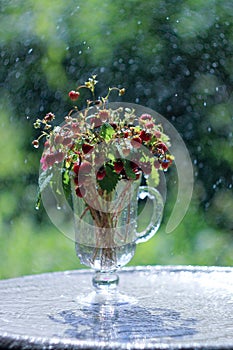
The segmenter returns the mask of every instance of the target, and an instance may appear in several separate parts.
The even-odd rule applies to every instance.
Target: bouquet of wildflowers
[[[47,177],[51,169],[59,165],[62,173],[63,183],[66,188],[73,180],[76,193],[80,198],[84,196],[90,182],[90,176],[94,173],[99,192],[110,193],[121,179],[133,181],[138,179],[141,173],[144,177],[161,170],[166,171],[173,161],[173,156],[168,152],[169,138],[164,133],[161,124],[155,124],[150,114],[135,115],[134,109],[119,107],[115,109],[108,108],[108,102],[111,91],[117,90],[120,96],[126,92],[124,88],[109,88],[107,95],[96,100],[95,96],[96,76],[92,76],[88,81],[69,92],[69,96],[72,101],[77,101],[80,96],[80,91],[84,89],[90,90],[92,99],[87,101],[87,108],[80,111],[76,105],[67,115],[62,125],[54,126],[55,115],[50,112],[42,119],[37,119],[33,127],[43,130],[39,137],[33,141],[34,148],[38,148],[41,139],[45,138],[44,151],[41,158],[41,179],[45,180],[42,188],[53,181],[51,174]]]

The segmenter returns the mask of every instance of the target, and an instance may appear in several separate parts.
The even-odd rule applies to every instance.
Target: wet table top
[[[17,278],[0,281],[0,348],[25,349],[179,349],[233,349],[233,268],[181,266],[159,266],[149,267],[125,268],[120,273],[119,294],[94,294],[91,283],[92,274],[91,270],[83,270],[51,273]]]

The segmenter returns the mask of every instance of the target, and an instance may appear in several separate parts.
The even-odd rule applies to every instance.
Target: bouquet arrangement
[[[41,159],[41,171],[39,180],[40,192],[50,185],[57,194],[61,191],[57,179],[57,173],[61,176],[63,190],[73,197],[74,211],[79,212],[77,226],[84,236],[83,241],[90,241],[80,254],[80,243],[78,247],[78,253],[83,259],[84,263],[100,270],[120,266],[119,258],[125,263],[129,254],[119,246],[127,246],[126,243],[135,240],[128,237],[134,232],[137,207],[137,191],[143,176],[145,181],[150,176],[158,180],[158,171],[166,171],[173,161],[173,157],[169,152],[169,138],[163,131],[162,124],[156,124],[150,114],[145,113],[138,116],[130,105],[114,104],[109,103],[109,95],[116,90],[121,97],[125,92],[124,88],[110,87],[106,96],[96,99],[95,92],[97,82],[96,76],[92,76],[84,84],[69,92],[69,97],[73,102],[78,101],[81,92],[85,89],[89,90],[92,98],[87,100],[87,107],[81,110],[75,105],[64,119],[62,125],[54,125],[55,115],[50,112],[42,119],[37,119],[34,124],[34,128],[42,130],[39,137],[32,142],[37,149],[41,140],[45,138],[44,149]],[[82,239],[79,234],[79,244]],[[85,226],[82,222],[86,218]]]
[[[43,119],[37,119],[33,126],[37,129],[42,129],[41,135],[32,142],[35,148],[39,147],[40,139],[45,138],[44,151],[41,158],[42,179],[47,179],[46,186],[53,181],[52,176],[46,177],[50,170],[59,165],[62,173],[64,187],[68,186],[72,177],[74,182],[77,196],[83,197],[90,183],[90,177],[94,171],[99,192],[110,193],[121,179],[132,180],[137,180],[141,174],[146,177],[153,172],[154,176],[160,170],[166,171],[173,161],[173,156],[168,152],[169,138],[163,131],[161,124],[155,124],[150,114],[143,114],[138,117],[133,109],[120,107],[114,109],[108,108],[108,102],[111,91],[117,90],[120,96],[126,92],[124,88],[109,88],[107,96],[95,99],[95,87],[97,83],[96,76],[92,76],[88,81],[69,92],[69,96],[72,101],[79,100],[81,89],[89,89],[93,98],[92,100],[87,100],[87,108],[80,111],[76,105],[65,117],[64,123],[58,127],[53,125],[55,114],[48,112]]]

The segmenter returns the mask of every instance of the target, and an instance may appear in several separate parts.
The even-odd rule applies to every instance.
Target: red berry
[[[69,92],[69,96],[72,101],[75,101],[79,98],[80,94],[78,91],[75,91],[73,90]]]
[[[90,173],[92,169],[92,166],[90,162],[86,161],[85,161],[83,162],[82,162],[79,168],[79,173],[81,173],[85,175],[87,174],[91,174]]]
[[[75,133],[79,133],[80,132],[80,128],[78,123],[72,123],[71,127],[72,125],[72,131]]]
[[[117,174],[120,174],[124,167],[124,165],[122,161],[123,160],[118,159],[120,160],[118,160],[115,162],[114,163],[114,169]]]
[[[100,118],[92,117],[90,121],[91,125],[93,125],[94,128],[97,128],[101,126],[102,124],[102,120],[101,122]]]
[[[103,122],[107,121],[109,118],[109,114],[108,110],[100,110],[99,113],[100,120]]]
[[[152,118],[153,117],[149,114],[145,114],[147,113],[143,114],[140,116],[141,121],[142,120],[151,120]]]
[[[73,167],[73,171],[76,172],[74,173],[78,175],[79,170],[80,166],[79,163],[75,162],[77,163],[74,163]]]
[[[76,191],[76,195],[80,198],[82,198],[85,194],[85,189],[80,187],[77,187],[75,191]]]
[[[154,134],[156,138],[160,138],[161,136],[161,132],[157,130],[154,132]]]
[[[162,142],[161,142],[157,144],[156,147],[164,152],[167,152],[168,149],[166,145]]]
[[[168,160],[164,160],[164,162],[163,160],[161,165],[164,170],[166,170],[168,167],[170,163]]]
[[[80,185],[79,184],[78,176],[75,176],[73,179],[76,186]]]
[[[58,135],[55,136],[54,140],[55,144],[61,144],[63,141],[63,136],[62,136],[58,134]]]
[[[62,162],[65,156],[65,153],[63,152],[58,152],[60,151],[57,152],[53,155],[55,155],[55,161],[59,163]]]
[[[99,180],[99,181],[103,180],[106,175],[106,172],[104,168],[101,168],[97,173],[97,180]]]
[[[122,152],[124,156],[128,156],[130,153],[130,149],[126,148],[124,148],[123,147]]]
[[[157,169],[161,168],[160,167],[160,163],[156,158],[154,162],[154,167]]]
[[[150,141],[150,140],[152,136],[152,135],[144,130],[143,129],[140,133],[140,137],[143,141],[148,142],[146,141]]]
[[[46,140],[44,144],[44,148],[48,148],[50,145],[48,140]]]
[[[137,149],[141,147],[142,141],[143,140],[139,137],[134,137],[131,141],[131,145],[135,148]]]
[[[82,151],[83,149],[84,154],[86,154],[92,151],[93,150],[93,146],[92,146],[89,144],[84,143],[82,146]]]
[[[45,161],[48,166],[49,167],[53,166],[55,162],[56,158],[55,160],[55,156],[52,152],[51,154],[49,154],[45,157]]]
[[[149,123],[146,123],[145,127],[149,129],[151,129],[156,125],[152,122],[147,122]]]
[[[141,164],[141,168],[145,175],[149,175],[151,172],[152,171],[152,167],[150,162],[144,162],[142,163]]]
[[[132,161],[130,163],[131,168],[134,173],[137,173],[139,169],[138,170],[138,165]]]
[[[72,138],[70,137],[65,137],[62,142],[63,145],[66,146],[70,145],[72,141]]]

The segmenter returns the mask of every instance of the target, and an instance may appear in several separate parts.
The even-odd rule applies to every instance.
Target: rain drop
[[[57,206],[57,210],[61,210],[61,207],[58,203]]]
[[[206,107],[207,104],[205,100],[203,103],[204,108],[205,107]]]

